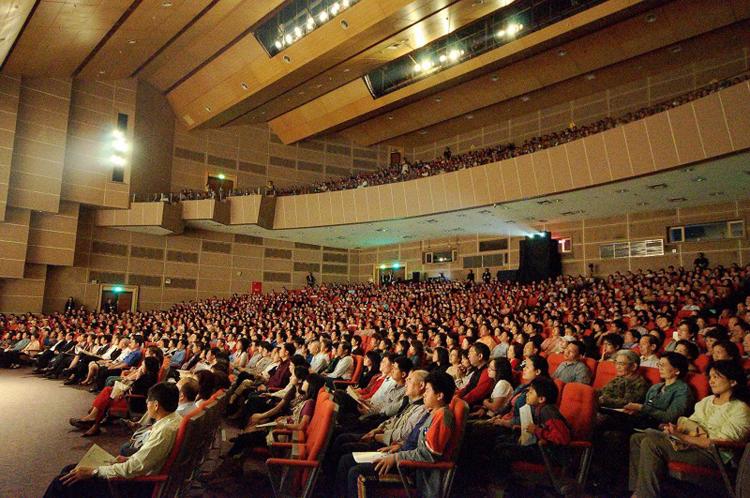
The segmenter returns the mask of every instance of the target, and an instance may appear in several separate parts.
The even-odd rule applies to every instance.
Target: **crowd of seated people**
[[[232,196],[255,195],[259,194],[280,196],[306,194],[361,188],[416,179],[509,159],[566,143],[608,130],[676,107],[745,81],[750,78],[750,74],[743,73],[735,77],[713,82],[695,90],[617,117],[608,117],[583,125],[570,124],[567,128],[540,136],[531,138],[518,145],[512,143],[482,148],[459,154],[452,154],[449,147],[435,160],[410,162],[406,159],[401,162],[376,171],[323,181],[318,183],[277,188],[270,182],[264,187],[224,189],[220,187],[214,190],[208,186],[203,190],[184,189],[177,193],[166,193],[146,194],[137,200],[156,202],[177,202],[187,200],[214,199],[222,200]]]
[[[658,496],[670,460],[711,467],[704,450],[713,438],[744,443],[750,433],[750,408],[746,405],[745,354],[750,343],[747,289],[750,267],[645,270],[614,274],[602,279],[568,276],[527,284],[493,280],[476,283],[437,281],[376,286],[371,284],[330,285],[177,304],[170,309],[118,314],[69,309],[65,314],[0,316],[3,354],[13,358],[36,338],[41,347],[27,355],[40,375],[88,385],[99,395],[71,423],[89,437],[99,434],[103,422],[125,404],[127,416],[153,412],[150,394],[154,386],[180,381],[175,395],[180,403],[202,403],[219,387],[228,389],[227,421],[240,429],[224,468],[233,477],[241,471],[237,463],[252,457],[272,440],[274,429],[302,430],[313,419],[320,389],[331,391],[339,407],[331,448],[322,464],[324,486],[341,496],[355,496],[359,488],[392,471],[397,462],[407,459],[434,463],[450,453],[447,444],[456,428],[450,398],[463,399],[470,413],[457,475],[468,488],[496,484],[511,487],[509,468],[515,460],[539,462],[544,458],[533,441],[545,441],[551,459],[563,462],[574,431],[558,406],[566,385],[594,384],[598,406],[593,451],[604,451],[613,441],[631,450],[594,463],[592,485],[631,488],[639,497]],[[123,462],[143,448],[157,425],[141,419],[123,447]],[[429,497],[436,491],[436,471],[423,470],[415,479],[419,489]],[[383,458],[371,463],[354,462],[351,452],[384,448]],[[50,488],[55,492],[92,475],[79,476],[69,469]],[[206,486],[219,485],[228,477],[219,470],[204,477]],[[630,483],[619,470],[631,467]],[[595,385],[607,370],[606,382]],[[723,449],[727,462],[733,454]]]

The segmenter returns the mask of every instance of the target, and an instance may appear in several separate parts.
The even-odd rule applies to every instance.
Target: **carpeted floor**
[[[80,417],[86,414],[95,396],[82,387],[64,386],[61,380],[50,380],[31,374],[30,367],[17,370],[0,369],[0,498],[35,498],[42,497],[49,483],[65,465],[77,462],[94,442],[112,454],[116,454],[121,444],[127,440],[130,434],[124,427],[114,424],[104,428],[102,434],[94,438],[82,438],[80,432],[69,425],[68,420],[72,417]],[[224,498],[253,495],[261,497],[274,496],[265,476],[250,471],[249,475],[235,474],[223,481],[218,487],[202,486],[197,481],[188,495],[192,498]],[[215,459],[204,464],[204,470],[209,471],[221,462]],[[227,427],[228,437],[235,434],[236,430]],[[229,443],[223,442],[222,453],[226,452]]]
[[[67,419],[84,416],[95,396],[82,388],[64,387],[61,381],[48,380],[31,374],[29,367],[17,370],[0,369],[0,497],[36,498],[42,496],[48,484],[66,464],[77,462],[92,444],[89,439],[81,437],[81,432],[73,430]],[[127,435],[113,428],[108,433],[96,438],[96,443],[113,454]]]

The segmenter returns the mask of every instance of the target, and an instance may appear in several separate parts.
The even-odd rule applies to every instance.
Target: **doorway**
[[[119,285],[101,284],[97,309],[100,311],[120,313],[131,312],[137,311],[138,301],[138,286],[126,285]]]

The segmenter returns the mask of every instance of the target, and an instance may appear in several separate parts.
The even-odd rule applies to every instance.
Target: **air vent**
[[[660,190],[665,189],[667,188],[667,184],[663,183],[661,183],[659,184],[649,185],[648,188],[652,190]]]
[[[674,198],[669,198],[668,201],[671,202],[684,202],[688,200],[684,197],[676,197]]]

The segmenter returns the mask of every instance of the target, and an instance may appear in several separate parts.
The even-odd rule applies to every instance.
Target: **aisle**
[[[31,374],[29,367],[17,370],[0,369],[0,497],[35,498],[42,496],[50,480],[67,464],[76,462],[92,444],[91,440],[80,437],[81,432],[73,431],[68,422],[69,417],[82,416],[95,397],[84,389],[63,386],[62,382],[45,379]],[[118,433],[114,435],[103,435],[96,438],[96,443],[111,452],[115,452],[120,443],[127,438],[126,434]]]

